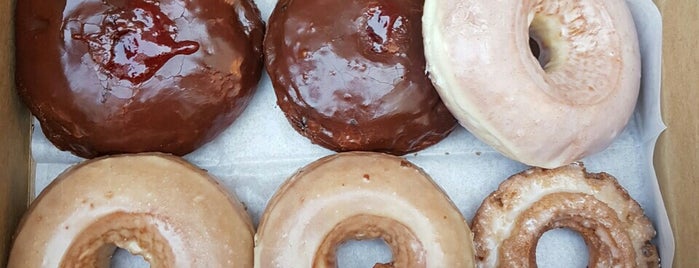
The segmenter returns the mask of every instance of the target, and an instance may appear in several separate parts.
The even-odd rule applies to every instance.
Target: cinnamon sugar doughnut
[[[253,255],[253,226],[249,216],[241,204],[204,171],[189,164],[177,157],[160,154],[140,154],[115,156],[87,161],[67,170],[48,186],[33,203],[21,222],[10,255],[8,268],[38,267],[108,267],[110,257],[117,246],[141,256],[154,268],[167,267],[252,267]]]
[[[256,237],[255,254],[255,267],[335,267],[335,248],[346,240],[382,238],[393,252],[393,264],[378,264],[374,267],[473,267],[472,235],[462,215],[441,189],[421,170],[402,158],[378,153],[352,152],[338,154],[323,158],[303,168],[285,182],[270,201],[262,217]]]
[[[624,128],[633,112],[639,91],[641,66],[638,40],[631,14],[624,0],[583,0],[579,1],[521,0],[488,1],[484,0],[426,0],[423,18],[423,29],[427,67],[431,78],[446,105],[459,122],[477,137],[507,156],[528,165],[550,168],[565,165],[606,148]],[[530,37],[538,44],[538,60],[530,50]]]
[[[638,203],[632,199],[611,175],[604,173],[587,173],[582,164],[577,163],[551,170],[534,168],[512,176],[500,185],[498,189],[485,199],[475,216],[472,225],[478,267],[536,267],[536,248],[538,240],[544,232],[556,228],[568,228],[580,233],[585,241],[590,252],[589,267],[659,267],[659,257],[656,248],[650,241],[656,233],[651,223]]]

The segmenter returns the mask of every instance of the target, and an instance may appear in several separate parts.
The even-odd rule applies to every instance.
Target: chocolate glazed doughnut
[[[179,0],[106,0],[81,0],[53,1],[28,0],[16,2],[16,80],[18,93],[38,120],[47,138],[61,150],[69,150],[80,157],[93,157],[106,154],[130,152],[159,151],[182,155],[190,152],[212,139],[233,122],[246,106],[260,78],[262,65],[262,41],[264,34],[264,24],[254,3],[249,0],[234,1],[214,0],[183,1]]]
[[[339,1],[315,0],[283,0],[278,2],[269,20],[268,34],[265,39],[266,68],[272,79],[279,106],[295,129],[314,143],[335,151],[349,151],[353,150],[378,151],[399,155],[420,150],[440,141],[454,129],[456,121],[445,107],[425,73],[425,63],[421,33],[422,0],[407,1],[387,0],[370,1],[362,0]]]

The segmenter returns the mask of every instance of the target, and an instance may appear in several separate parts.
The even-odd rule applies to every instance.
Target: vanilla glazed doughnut
[[[423,18],[423,29],[427,69],[435,86],[448,108],[461,124],[476,136],[508,157],[529,165],[550,168],[565,165],[606,148],[624,128],[633,112],[639,91],[641,66],[638,41],[633,20],[624,0],[543,1],[517,0],[492,1],[464,0],[426,0]],[[533,56],[530,47],[530,36],[538,45],[538,59]]]
[[[578,162],[552,170],[533,168],[512,176],[501,184],[498,189],[486,198],[478,210],[472,222],[478,267],[536,267],[536,246],[541,235],[548,230],[558,228],[568,228],[580,233],[586,243],[590,253],[588,267],[659,267],[659,257],[656,248],[650,241],[656,234],[655,230],[640,206],[611,175],[604,173],[587,173],[583,165]]]
[[[323,158],[301,169],[281,186],[269,203],[262,217],[255,240],[255,267],[336,267],[335,251],[337,246],[347,240],[382,238],[391,249],[394,261],[389,264],[378,264],[374,267],[473,267],[473,254],[472,235],[464,218],[447,196],[423,171],[404,159],[386,154],[363,152],[348,152]]]
[[[241,204],[204,171],[176,157],[162,154],[140,154],[115,156],[88,161],[68,169],[49,185],[33,203],[21,222],[10,255],[8,268],[38,267],[109,267],[109,260],[116,247],[124,248],[133,254],[141,255],[153,267],[252,267],[253,255],[253,226],[250,218]]]

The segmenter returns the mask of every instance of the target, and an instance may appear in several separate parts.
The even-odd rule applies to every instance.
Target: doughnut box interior
[[[641,205],[657,230],[655,241],[660,253],[662,267],[699,267],[699,258],[695,257],[699,240],[699,222],[696,193],[699,189],[699,102],[699,61],[694,51],[697,47],[699,2],[692,0],[657,1],[645,0],[627,0],[633,14],[640,40],[643,67],[641,95],[632,119],[622,134],[604,151],[582,160],[589,172],[607,172],[614,176]],[[256,227],[267,202],[279,185],[301,167],[333,152],[313,144],[293,130],[277,105],[269,77],[265,73],[252,100],[240,118],[213,141],[184,158],[215,175],[228,190],[244,202]],[[14,35],[13,20],[15,0],[2,0],[0,4],[0,267],[5,267],[14,233],[21,217],[34,198],[63,170],[83,160],[68,153],[59,151],[43,136],[38,124],[19,100],[14,87]],[[469,222],[483,199],[509,176],[525,169],[524,165],[505,158],[459,126],[451,135],[437,145],[404,157],[426,171],[446,192]],[[537,248],[537,260],[541,267],[584,267],[587,262],[587,250],[581,236],[569,230],[551,230],[543,236]],[[348,242],[337,250],[340,267],[370,267],[377,262],[390,261],[390,251],[378,241]],[[112,267],[143,267],[143,261],[126,253],[117,252]],[[256,0],[263,17],[266,21],[275,5],[276,0]]]

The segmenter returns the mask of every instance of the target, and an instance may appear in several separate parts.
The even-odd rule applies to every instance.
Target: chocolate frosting
[[[265,39],[266,68],[271,77],[279,105],[294,128],[315,143],[335,151],[381,151],[399,155],[420,150],[440,141],[454,129],[456,121],[444,106],[426,74],[421,31],[422,1],[381,0],[377,1],[355,0],[281,0],[277,4],[269,20],[268,33]]]
[[[262,50],[264,24],[254,3],[250,1],[198,0],[193,1],[173,0],[73,0],[61,1],[25,0],[16,2],[16,80],[18,93],[38,120],[47,138],[61,150],[68,150],[81,157],[93,157],[106,154],[158,151],[182,155],[192,151],[214,138],[237,118],[246,106],[260,78],[263,59]]]

